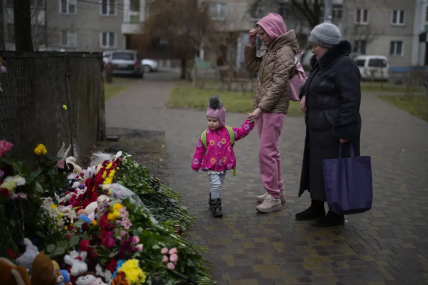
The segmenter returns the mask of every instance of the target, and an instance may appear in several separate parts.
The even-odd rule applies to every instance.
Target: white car
[[[142,67],[145,73],[147,73],[157,71],[158,67],[158,65],[157,61],[149,59],[143,59],[142,62]]]
[[[362,79],[365,80],[388,81],[389,77],[389,66],[387,57],[383,56],[373,55],[363,55],[361,56],[357,56],[354,60],[359,68]]]

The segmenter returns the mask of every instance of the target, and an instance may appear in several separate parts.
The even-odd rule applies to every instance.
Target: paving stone
[[[106,103],[106,119],[108,127],[119,127],[136,129],[165,131],[169,161],[169,183],[172,188],[184,194],[183,200],[197,220],[195,226],[188,234],[193,242],[208,247],[211,253],[206,257],[217,265],[212,277],[220,284],[266,285],[271,284],[357,284],[386,285],[399,284],[427,284],[428,270],[428,178],[428,124],[377,99],[374,94],[363,94],[361,109],[363,122],[361,144],[362,155],[370,155],[372,159],[374,190],[373,210],[362,214],[346,216],[346,226],[329,229],[314,228],[311,222],[294,220],[294,215],[309,206],[311,200],[306,192],[301,198],[297,198],[305,130],[303,117],[286,118],[280,142],[287,201],[281,211],[268,214],[257,214],[255,196],[264,193],[258,166],[258,139],[256,131],[236,144],[237,177],[228,173],[222,192],[224,219],[212,218],[206,203],[209,191],[209,183],[206,173],[192,173],[190,164],[197,140],[206,126],[205,111],[167,109],[167,102],[171,79],[169,74],[152,75]],[[226,119],[228,125],[240,127],[246,115],[228,113]]]

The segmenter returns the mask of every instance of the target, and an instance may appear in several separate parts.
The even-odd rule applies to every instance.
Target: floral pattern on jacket
[[[234,169],[236,162],[235,156],[228,131],[226,127],[222,126],[215,130],[208,129],[206,134],[207,150],[205,148],[201,138],[199,138],[193,158],[191,166],[193,170],[198,171],[201,167],[203,171],[211,171],[222,172],[222,171]],[[240,128],[232,128],[235,134],[235,142],[247,136],[256,124],[245,121]]]

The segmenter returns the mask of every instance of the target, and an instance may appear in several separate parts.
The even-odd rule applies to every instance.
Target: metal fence
[[[6,139],[14,144],[13,154],[31,165],[35,160],[33,150],[37,144],[44,143],[51,155],[55,155],[64,141],[66,145],[72,144],[72,155],[80,160],[84,152],[98,141],[104,139],[105,133],[105,114],[102,69],[102,53],[70,53],[42,52],[27,53],[5,52],[0,51],[0,57],[5,61],[6,73],[0,74],[0,80],[3,92],[0,92],[0,140]]]

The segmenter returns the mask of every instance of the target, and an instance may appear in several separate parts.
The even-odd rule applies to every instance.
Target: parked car
[[[114,51],[104,52],[103,57],[104,64],[111,63],[112,67],[112,71],[113,75],[131,75],[137,77],[144,77],[144,70],[141,64],[141,60],[138,55],[138,52],[133,50],[123,50],[121,51]]]
[[[383,56],[373,55],[363,55],[361,56],[357,56],[354,60],[359,68],[362,79],[365,80],[388,81],[389,77],[389,66],[387,57]]]
[[[149,59],[143,59],[142,61],[143,71],[147,73],[157,71],[158,67],[158,65],[157,61]]]

